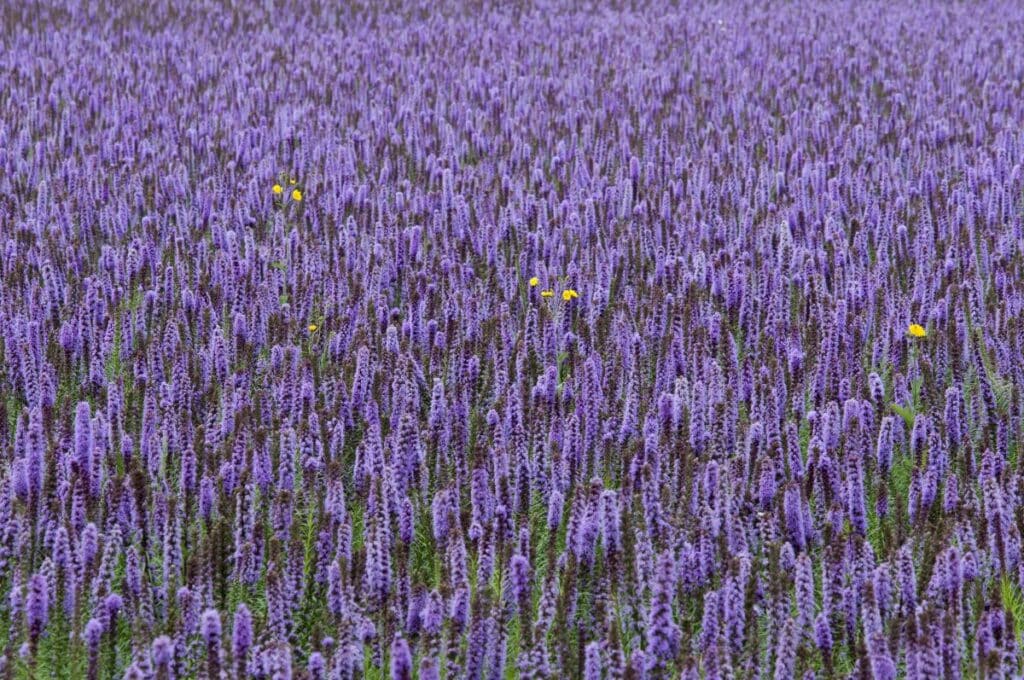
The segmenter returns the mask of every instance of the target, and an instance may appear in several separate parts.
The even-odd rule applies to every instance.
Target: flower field
[[[1012,678],[1024,675],[1024,8],[1020,3],[810,2],[432,2],[11,0],[0,13],[0,678],[599,679],[722,678]]]

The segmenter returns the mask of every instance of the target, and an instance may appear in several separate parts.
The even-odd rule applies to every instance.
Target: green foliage
[[[1004,574],[1000,580],[1000,598],[1003,608],[1010,617],[1013,623],[1018,646],[1024,645],[1024,595],[1018,585]]]
[[[913,408],[904,407],[892,402],[890,406],[893,412],[899,415],[909,427],[913,426],[916,415]]]

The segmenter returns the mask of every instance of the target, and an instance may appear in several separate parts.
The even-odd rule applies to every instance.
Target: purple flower
[[[602,671],[601,648],[598,642],[592,642],[586,645],[583,677],[587,680],[600,680],[602,677]]]
[[[164,672],[167,672],[173,659],[174,649],[174,642],[166,635],[154,638],[151,648],[153,663]]]
[[[424,632],[429,635],[437,635],[440,631],[443,623],[444,611],[443,602],[439,593],[435,590],[430,592],[426,597],[422,613],[422,624]]]
[[[100,647],[103,634],[103,625],[96,619],[90,619],[86,624],[84,628],[83,635],[87,648],[88,658],[88,676],[90,680],[94,680],[99,677],[99,659]]]
[[[819,649],[826,654],[830,652],[833,647],[833,636],[831,626],[827,616],[827,612],[823,611],[816,617],[814,625],[814,631],[815,643]]]
[[[251,613],[244,603],[240,603],[237,607],[234,615],[232,635],[232,654],[237,672],[244,671],[247,655],[252,646],[253,640],[253,625]]]
[[[98,22],[77,9],[6,12],[0,139],[0,581],[6,584],[4,675],[44,673],[52,651],[80,661],[87,677],[469,677],[659,677],[1014,676],[1023,664],[1012,605],[1024,580],[1020,467],[1024,338],[1024,145],[1013,123],[1024,118],[1014,41],[1024,6],[918,9],[903,3],[703,3],[697,9],[657,0],[596,12],[575,2],[511,12],[494,7],[434,12],[404,1],[382,13],[358,3],[325,12],[274,2],[273,12],[206,2],[198,15],[164,2]]]
[[[675,564],[670,552],[664,552],[658,559],[651,599],[651,606],[646,629],[646,650],[655,669],[663,669],[679,652],[681,641],[681,632],[674,620],[673,605],[676,579]]]
[[[314,652],[310,654],[307,663],[307,672],[312,680],[321,680],[326,677],[326,662],[323,656],[320,652]]]
[[[30,578],[28,586],[28,595],[26,609],[26,619],[34,653],[35,645],[49,621],[49,596],[47,583],[43,574],[37,573]]]
[[[219,676],[221,635],[222,631],[220,615],[216,609],[207,609],[201,614],[200,632],[206,645],[207,669],[210,678],[215,678]]]
[[[781,680],[794,677],[796,657],[799,640],[797,625],[793,618],[786,618],[780,627],[775,656],[775,662],[774,679]]]
[[[412,657],[408,644],[404,638],[398,637],[393,642],[391,646],[391,669],[390,671],[392,680],[411,680],[413,664]]]
[[[520,609],[521,616],[526,614],[525,610],[528,605],[528,601],[530,594],[530,577],[531,571],[528,560],[523,555],[514,555],[511,560],[510,565],[510,578],[512,599]]]

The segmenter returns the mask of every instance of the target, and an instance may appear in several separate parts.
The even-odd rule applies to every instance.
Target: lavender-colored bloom
[[[816,646],[826,654],[830,652],[833,647],[834,641],[831,626],[826,612],[822,612],[815,618],[814,629],[814,637]]]
[[[159,672],[167,672],[173,659],[174,649],[174,643],[169,637],[164,635],[154,639],[151,647],[152,659]]]
[[[887,416],[882,419],[877,441],[876,452],[876,458],[879,468],[883,474],[887,473],[892,464],[894,442],[893,441],[893,434],[894,422],[892,416]]]
[[[785,491],[783,503],[787,534],[794,547],[799,550],[806,548],[808,538],[804,523],[804,506],[799,487],[795,485],[788,485]]]
[[[307,663],[307,672],[311,680],[323,680],[326,676],[326,662],[323,656],[320,652],[313,652],[309,657]]]
[[[75,462],[81,474],[88,478],[91,473],[91,460],[93,444],[91,413],[91,408],[88,402],[83,401],[78,404],[76,410],[74,430],[75,436]]]
[[[431,656],[424,656],[420,661],[419,668],[419,672],[418,676],[420,680],[439,680],[441,676],[439,666],[437,660]]]
[[[26,607],[26,616],[29,634],[32,641],[33,649],[49,620],[49,597],[48,588],[45,577],[37,572],[29,581],[28,588],[28,595]]]
[[[315,7],[207,2],[191,13],[158,1],[141,12],[115,6],[98,22],[70,1],[4,11],[5,61],[0,87],[0,574],[9,630],[0,675],[44,674],[54,650],[80,661],[87,677],[404,677],[500,679],[512,668],[525,677],[1016,676],[1024,662],[1012,606],[1024,578],[1020,472],[1024,338],[1024,146],[1016,122],[1024,119],[1015,42],[1024,7],[1000,0],[967,10],[896,3],[678,3],[648,0],[596,12],[580,3],[505,8],[453,2],[434,12],[408,1]]]
[[[558,490],[553,490],[548,501],[547,523],[549,530],[555,531],[561,523],[562,519],[564,499],[562,495]]]
[[[666,552],[659,557],[653,585],[652,602],[646,629],[646,648],[654,668],[660,669],[666,665],[678,654],[681,641],[681,632],[674,620],[673,611],[674,588],[676,581],[675,564],[670,553]]]
[[[392,680],[411,680],[413,667],[412,658],[408,643],[401,636],[392,641],[391,650],[390,672]]]
[[[106,596],[103,600],[100,616],[106,630],[116,630],[117,617],[124,605],[124,600],[118,593],[113,593]]]
[[[783,680],[794,677],[795,669],[796,655],[799,643],[799,632],[795,620],[787,617],[780,627],[775,656],[774,680]]]
[[[530,590],[530,576],[531,570],[527,559],[521,555],[514,555],[511,560],[510,565],[510,578],[512,599],[520,608],[520,613],[524,615],[523,609],[528,601]]]
[[[421,614],[423,631],[428,635],[437,635],[440,631],[443,623],[444,611],[444,607],[442,599],[439,593],[435,590],[430,592],[425,599],[423,609]]]
[[[222,628],[220,616],[216,609],[207,609],[201,614],[200,632],[206,645],[207,671],[211,678],[219,677],[220,659],[219,661]]]
[[[90,619],[84,627],[83,636],[87,648],[88,660],[88,676],[90,680],[94,680],[99,677],[99,660],[100,646],[103,634],[103,625],[96,619]]]
[[[240,671],[244,670],[248,652],[251,648],[253,643],[253,625],[251,613],[244,603],[240,603],[235,611],[233,622],[231,649],[236,670]]]
[[[592,642],[587,645],[585,650],[583,678],[586,680],[600,680],[602,677],[602,671],[601,648],[598,642]]]

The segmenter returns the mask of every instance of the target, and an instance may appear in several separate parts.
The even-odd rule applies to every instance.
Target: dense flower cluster
[[[1024,254],[1023,7],[1018,3],[713,3],[625,2],[606,8],[558,3],[82,2],[43,0],[0,7],[0,389],[0,676],[79,678],[453,678],[1008,677],[1024,673]]]

